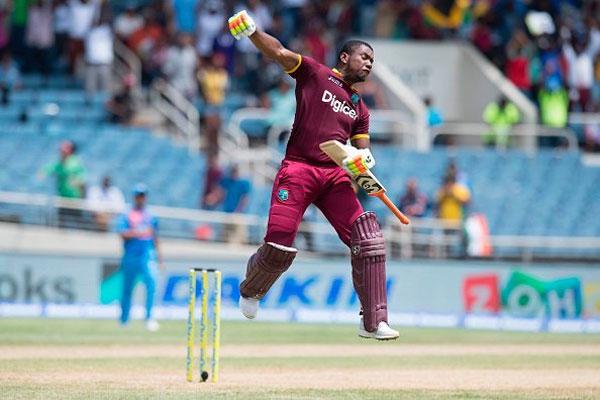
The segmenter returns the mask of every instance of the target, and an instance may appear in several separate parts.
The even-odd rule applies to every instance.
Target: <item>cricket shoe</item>
[[[155,332],[159,330],[160,326],[158,322],[157,321],[153,319],[150,319],[146,321],[146,329],[151,332]]]
[[[399,332],[393,329],[389,326],[387,322],[383,321],[379,322],[376,330],[372,332],[367,331],[364,326],[363,318],[361,318],[358,333],[359,336],[363,338],[370,338],[378,340],[393,340],[399,338]]]
[[[257,316],[259,305],[259,300],[257,299],[240,296],[239,303],[239,307],[241,312],[245,317],[249,319],[253,319]]]

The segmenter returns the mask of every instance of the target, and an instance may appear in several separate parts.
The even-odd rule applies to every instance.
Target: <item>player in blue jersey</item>
[[[146,326],[149,331],[157,331],[160,325],[152,318],[152,313],[158,268],[160,261],[157,233],[158,229],[158,223],[156,218],[152,216],[146,208],[147,190],[146,185],[138,184],[134,189],[134,203],[131,209],[119,217],[117,224],[117,232],[122,236],[124,249],[121,264],[121,270],[123,278],[123,288],[121,302],[121,312],[120,322],[124,325],[128,323],[133,291],[139,277],[145,285],[147,290],[146,305]]]

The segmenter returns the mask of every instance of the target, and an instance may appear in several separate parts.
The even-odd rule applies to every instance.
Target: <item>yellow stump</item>
[[[214,288],[213,330],[213,343],[212,366],[212,382],[217,384],[219,376],[219,362],[220,340],[220,326],[221,292],[221,271],[215,271]]]
[[[194,314],[195,310],[196,286],[196,273],[194,269],[189,270],[189,289],[188,308],[187,331],[187,348],[186,371],[187,371],[186,378],[189,383],[193,380],[193,368],[195,328],[195,318]]]
[[[200,351],[200,362],[199,366],[201,377],[201,381],[205,380],[204,376],[205,376],[208,354],[207,348],[208,344],[208,303],[209,299],[208,292],[208,272],[204,269],[202,272],[202,282],[201,305],[201,327],[200,334],[201,338]]]

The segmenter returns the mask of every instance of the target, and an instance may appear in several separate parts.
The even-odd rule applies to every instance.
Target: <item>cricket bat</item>
[[[386,194],[386,189],[373,174],[371,171],[367,170],[367,171],[353,178],[357,184],[365,190],[368,195],[379,198],[401,222],[401,223],[406,225],[410,223],[410,219],[400,211],[393,203]],[[320,144],[319,146],[321,150],[329,156],[338,166],[342,167],[342,162],[348,155],[345,145],[336,140],[330,140]]]

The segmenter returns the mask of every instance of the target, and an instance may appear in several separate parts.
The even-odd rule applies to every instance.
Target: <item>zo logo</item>
[[[352,254],[356,256],[357,255],[360,253],[360,249],[361,250],[359,245],[353,245],[351,248],[351,250]]]

